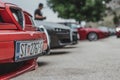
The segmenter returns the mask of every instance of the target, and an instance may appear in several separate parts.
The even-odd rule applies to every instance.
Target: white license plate
[[[22,60],[23,58],[23,60],[30,57],[41,54],[43,50],[43,40],[35,40],[31,41],[16,41],[16,45],[15,56],[15,61]]]

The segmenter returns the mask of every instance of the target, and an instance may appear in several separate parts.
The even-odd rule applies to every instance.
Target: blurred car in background
[[[70,35],[71,37],[70,32],[70,28],[60,24],[49,22],[47,22],[35,20],[36,25],[38,26],[42,25],[47,29],[50,39],[49,37],[50,41],[50,47],[51,49],[56,48],[60,48],[65,46],[71,44],[71,39]]]
[[[101,32],[102,30],[105,36],[106,37],[110,36],[110,32],[108,27],[103,26],[99,26],[98,28],[99,30],[100,28]]]
[[[110,35],[111,36],[117,35],[116,34],[116,29],[114,28],[108,28]]]
[[[67,22],[62,22],[58,24],[62,24],[66,26],[69,26],[71,30],[71,36],[72,44],[77,44],[79,39],[80,39],[80,36],[79,36],[77,28],[78,28],[79,24],[75,23]]]
[[[97,28],[99,29],[104,32],[104,33],[106,37],[111,36],[116,34],[116,32],[115,28],[108,27],[104,26],[101,26]]]
[[[120,38],[120,26],[116,27],[116,34],[117,38]]]
[[[96,41],[97,40],[105,37],[103,32],[100,30],[96,28],[91,28],[79,27],[78,30],[78,32],[80,36],[80,40],[86,40],[86,39],[90,41]]]
[[[17,6],[13,4],[9,3],[4,3],[0,1],[0,38],[1,36],[0,41],[0,80],[9,80],[9,79],[25,72],[28,71],[34,70],[38,66],[36,61],[39,56],[42,55],[43,51],[47,49],[47,45],[46,37],[45,33],[37,31],[35,30],[37,30],[34,26],[31,18],[29,13],[25,12],[23,12],[23,10]],[[11,67],[11,66],[16,65],[15,67]]]

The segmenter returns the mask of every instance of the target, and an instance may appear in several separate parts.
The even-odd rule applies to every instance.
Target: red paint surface
[[[86,40],[89,33],[91,32],[95,32],[98,36],[99,39],[106,37],[107,34],[98,29],[94,28],[78,28],[78,32],[80,37],[80,40]]]

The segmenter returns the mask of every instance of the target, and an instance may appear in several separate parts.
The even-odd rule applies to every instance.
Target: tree
[[[120,16],[117,15],[116,12],[113,12],[114,16],[113,21],[116,26],[118,26],[120,22]]]
[[[58,17],[60,17],[66,19],[75,19],[77,21],[85,20],[86,21],[95,21],[93,22],[101,20],[105,15],[105,12],[106,8],[105,4],[103,4],[103,0],[48,0],[48,6],[53,9],[53,11],[58,13]],[[107,2],[107,3],[112,0],[104,0],[104,3]]]

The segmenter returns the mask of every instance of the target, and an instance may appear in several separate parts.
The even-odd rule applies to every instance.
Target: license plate
[[[32,58],[34,56],[41,54],[43,51],[43,40],[35,40],[31,41],[16,41],[16,45],[15,56],[15,61],[23,60],[31,57]]]

